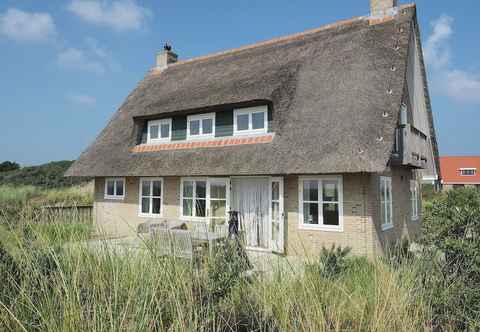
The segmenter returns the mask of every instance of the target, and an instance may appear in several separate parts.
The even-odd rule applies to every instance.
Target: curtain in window
[[[243,178],[232,180],[232,210],[239,211],[240,224],[243,231],[245,231],[247,246],[254,247],[269,249],[269,230],[269,183],[268,178]]]

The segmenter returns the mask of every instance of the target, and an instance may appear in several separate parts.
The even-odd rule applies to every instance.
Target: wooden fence
[[[74,223],[93,224],[93,205],[78,205],[76,206],[45,206],[41,207],[40,214],[40,222],[47,223]]]

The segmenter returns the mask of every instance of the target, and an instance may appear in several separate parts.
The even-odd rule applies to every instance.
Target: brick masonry
[[[412,221],[410,215],[411,211],[410,202],[410,179],[417,176],[415,172],[405,169],[393,169],[381,174],[372,174],[360,173],[343,175],[343,186],[344,228],[343,232],[329,232],[321,230],[303,230],[299,228],[298,189],[299,176],[295,175],[284,176],[285,234],[286,255],[313,258],[318,256],[322,246],[329,247],[334,244],[352,248],[352,254],[365,256],[372,258],[383,255],[388,245],[404,237],[414,239],[420,232],[421,221]],[[138,226],[142,223],[157,220],[153,218],[146,218],[138,216],[139,208],[139,177],[127,177],[126,182],[126,198],[122,201],[104,200],[104,178],[95,178],[95,211],[94,218],[97,231],[112,236],[131,235],[136,233]],[[394,228],[382,232],[379,214],[380,205],[379,184],[381,175],[392,176],[393,218]],[[163,218],[179,218],[180,210],[180,177],[164,177],[164,187]]]

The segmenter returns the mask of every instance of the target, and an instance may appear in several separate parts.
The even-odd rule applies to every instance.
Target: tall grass
[[[0,322],[5,330],[46,331],[307,331],[413,331],[427,329],[430,323],[427,305],[417,288],[413,274],[405,271],[401,273],[381,261],[373,263],[361,258],[348,258],[341,269],[331,274],[318,273],[319,269],[311,269],[301,264],[289,269],[279,266],[268,274],[260,274],[249,277],[242,273],[244,269],[228,245],[219,250],[214,257],[198,262],[159,256],[154,245],[146,245],[140,250],[115,249],[106,241],[100,250],[90,247],[80,238],[71,237],[68,245],[58,246],[58,239],[46,237],[34,243],[27,242],[18,231],[13,245],[1,254],[3,290],[0,294]],[[16,251],[15,255],[10,255],[13,246]]]

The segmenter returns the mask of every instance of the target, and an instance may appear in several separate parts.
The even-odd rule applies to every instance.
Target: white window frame
[[[344,228],[343,198],[343,176],[301,176],[299,179],[299,191],[298,189],[299,197],[298,196],[299,204],[299,229],[306,230],[316,230],[332,232],[343,232]],[[332,225],[323,225],[323,203],[336,203],[334,202],[323,201],[323,181],[333,181],[338,181],[338,200],[339,224],[338,226]],[[319,207],[318,209],[319,217],[318,215],[319,224],[317,225],[304,223],[303,198],[303,181],[318,181],[318,201],[305,201],[308,203],[318,203]]]
[[[460,175],[462,176],[466,176],[466,177],[470,176],[472,177],[476,176],[477,173],[477,169],[475,168],[462,168],[458,169],[460,170]],[[473,174],[463,174],[463,171],[473,171]]]
[[[191,140],[215,137],[215,133],[216,119],[215,113],[204,113],[206,114],[201,114],[191,115],[187,116],[187,140]],[[200,124],[199,127],[199,132],[201,132],[197,135],[191,135],[190,130],[190,125],[191,121],[196,121],[194,120],[198,120]],[[205,119],[211,119],[212,121],[212,133],[203,134],[203,120],[207,120]]]
[[[379,200],[380,204],[380,213],[383,208],[383,218],[381,213],[380,215],[382,220],[381,221],[382,225],[381,226],[382,230],[385,231],[394,228],[393,219],[393,207],[392,184],[392,177],[382,176],[380,178],[379,190],[380,198]],[[384,202],[382,199],[382,194],[380,191],[382,188],[382,183],[384,183],[383,187],[385,190],[384,197],[387,197],[387,190],[389,193],[390,201],[385,200]],[[390,220],[386,220],[386,215],[390,216]],[[389,209],[389,215],[387,212]]]
[[[410,183],[411,204],[411,212],[412,220],[415,221],[419,219],[419,190],[418,181],[414,180],[411,180]]]
[[[140,217],[153,218],[159,218],[163,217],[163,210],[165,193],[164,190],[164,182],[163,178],[159,177],[143,177],[139,179],[139,204],[138,213]],[[142,183],[145,181],[151,181],[149,182],[157,181],[161,181],[161,196],[153,196],[153,185],[150,185],[150,191],[149,196],[142,196]],[[152,214],[153,204],[153,198],[160,198],[161,202],[160,207],[160,214]],[[149,206],[149,213],[142,213],[142,198],[147,198],[148,197],[150,201]]]
[[[119,177],[114,178],[110,177],[111,178],[105,178],[104,191],[104,198],[110,200],[124,200],[126,193],[126,183],[125,178]],[[114,181],[114,195],[108,195],[107,190],[108,181]],[[123,195],[117,195],[117,181],[122,181],[123,183]]]
[[[152,120],[148,121],[147,126],[147,143],[152,143],[167,142],[171,141],[172,133],[172,119],[170,118],[166,118],[168,119]],[[164,124],[168,124],[169,126],[169,136],[166,138],[162,138],[160,137],[161,133],[161,125],[163,125]],[[159,129],[158,128],[159,137],[154,139],[151,138],[151,131],[150,129],[152,125],[157,125]]]
[[[248,107],[250,108],[234,109],[234,130],[233,132],[234,136],[241,135],[263,134],[268,132],[268,105],[261,105],[263,106]],[[252,113],[264,113],[264,128],[256,129],[252,129]],[[243,115],[248,113],[248,129],[244,130],[237,130],[237,115]]]
[[[226,199],[225,197],[226,204],[225,217],[228,222],[228,213],[230,206],[230,179],[223,177],[216,178],[200,177],[181,177],[180,192],[180,206],[179,217],[181,220],[192,221],[201,221],[205,222],[209,224],[211,219],[210,202],[213,200],[221,200],[219,199],[212,199],[210,196],[210,184],[213,182],[225,181],[226,189]],[[205,213],[205,217],[201,217],[195,216],[196,212],[194,203],[196,199],[196,181],[206,181],[206,186],[205,207],[206,209]],[[185,216],[183,211],[184,189],[184,184],[186,181],[190,181],[194,182],[192,201],[193,200],[192,206],[193,212],[193,216]]]

